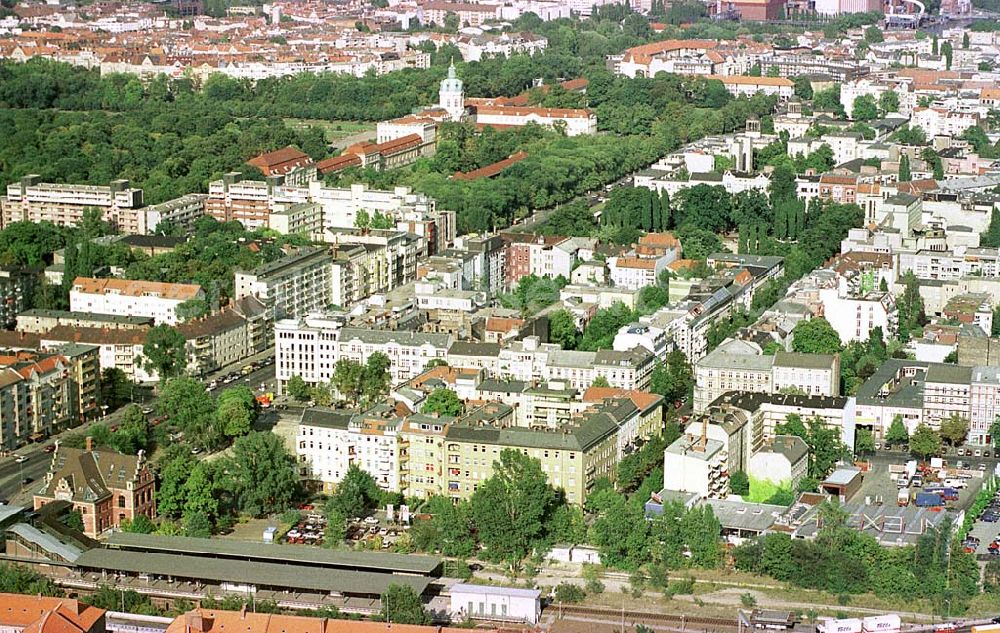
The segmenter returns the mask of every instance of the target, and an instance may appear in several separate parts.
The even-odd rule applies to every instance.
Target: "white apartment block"
[[[253,296],[262,302],[276,319],[288,316],[297,317],[328,308],[333,302],[333,257],[323,248],[304,248],[298,252],[261,266],[252,271],[236,271],[234,285],[235,299]]]
[[[123,316],[140,316],[153,318],[156,324],[176,325],[180,320],[176,312],[178,306],[187,301],[206,298],[200,284],[177,284],[131,280],[78,277],[74,281],[70,291],[70,311],[75,312],[84,312]]]
[[[728,451],[722,442],[704,436],[700,438],[684,435],[664,450],[664,489],[697,494],[703,498],[725,498],[728,494],[729,476],[727,470],[729,458]]]
[[[375,352],[381,352],[389,358],[392,385],[408,381],[423,372],[428,362],[436,358],[444,359],[452,340],[449,334],[428,334],[412,332],[346,328],[335,318],[309,314],[303,318],[281,320],[275,323],[276,375],[279,393],[283,393],[289,379],[297,374],[310,385],[327,384],[333,375],[336,361],[347,358],[364,365]]]
[[[873,291],[861,297],[847,292],[843,283],[840,288],[823,288],[819,290],[819,298],[823,305],[823,315],[840,337],[841,341],[845,344],[851,341],[867,341],[871,331],[878,326],[888,337],[896,332],[897,320],[896,305],[890,292]]]
[[[147,231],[145,212],[140,210],[143,205],[143,193],[141,189],[131,188],[128,180],[115,180],[108,186],[41,183],[39,175],[27,175],[18,182],[8,185],[6,198],[0,199],[0,215],[3,227],[15,222],[29,222],[36,223],[47,221],[59,226],[75,227],[79,225],[85,209],[93,208],[101,210],[103,219],[123,233],[144,235]]]
[[[913,272],[918,279],[939,280],[956,280],[968,276],[976,276],[988,278],[1000,277],[1000,251],[995,248],[971,248],[959,247],[953,250],[940,251],[930,250],[922,250],[915,252],[901,252],[897,253],[898,273]]]
[[[910,124],[921,128],[929,138],[936,136],[950,136],[955,137],[959,136],[968,128],[981,125],[983,117],[979,108],[958,107],[954,108],[931,107],[921,108],[914,108]]]
[[[305,236],[314,242],[323,241],[324,237],[322,207],[315,203],[299,203],[285,204],[275,204],[269,215],[269,228],[277,233],[285,235],[292,235],[296,234]]]
[[[189,194],[157,205],[152,205],[144,208],[146,231],[153,234],[160,223],[166,221],[187,231],[191,231],[194,221],[205,214],[205,202],[208,198],[207,194]]]
[[[839,357],[835,355],[803,354],[779,351],[773,355],[764,355],[759,346],[752,342],[730,339],[723,343],[696,363],[694,367],[695,386],[693,407],[694,413],[702,413],[715,400],[727,392],[770,394],[788,393],[809,396],[839,396],[840,368]]]
[[[403,420],[393,417],[382,419],[377,417],[378,409],[363,414],[340,410],[316,409],[306,409],[299,421],[296,442],[296,453],[300,476],[305,479],[322,483],[323,492],[332,493],[353,463],[373,477],[380,488],[394,492],[400,490],[400,451],[398,435]]]
[[[666,255],[656,258],[649,258],[629,256],[613,257],[608,260],[609,277],[614,286],[638,290],[648,286],[656,285],[658,277],[676,257],[676,251],[670,251],[670,255]]]

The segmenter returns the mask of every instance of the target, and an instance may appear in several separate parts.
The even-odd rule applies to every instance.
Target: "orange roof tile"
[[[136,280],[101,278],[77,277],[73,283],[72,291],[90,294],[114,294],[137,297],[153,295],[160,299],[187,300],[197,298],[202,289],[200,285],[196,284],[167,283]]]

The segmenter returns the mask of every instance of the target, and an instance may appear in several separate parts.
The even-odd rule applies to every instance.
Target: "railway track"
[[[700,627],[711,627],[711,630],[728,629],[737,629],[738,625],[735,619],[690,616],[683,614],[675,614],[635,611],[607,608],[572,605],[553,604],[546,608],[546,612],[553,614],[560,618],[566,616],[589,617],[618,622],[623,620],[629,623],[646,622],[685,626]]]

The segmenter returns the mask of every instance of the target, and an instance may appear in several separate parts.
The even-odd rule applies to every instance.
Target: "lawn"
[[[347,137],[361,133],[374,131],[377,128],[375,122],[327,120],[308,119],[286,118],[284,120],[286,124],[295,129],[302,129],[317,126],[324,129],[326,141],[332,143]]]

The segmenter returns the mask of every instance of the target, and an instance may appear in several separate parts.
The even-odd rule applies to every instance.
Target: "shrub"
[[[585,591],[577,585],[565,582],[558,584],[555,590],[556,601],[568,603],[577,603],[582,601],[586,596]]]

